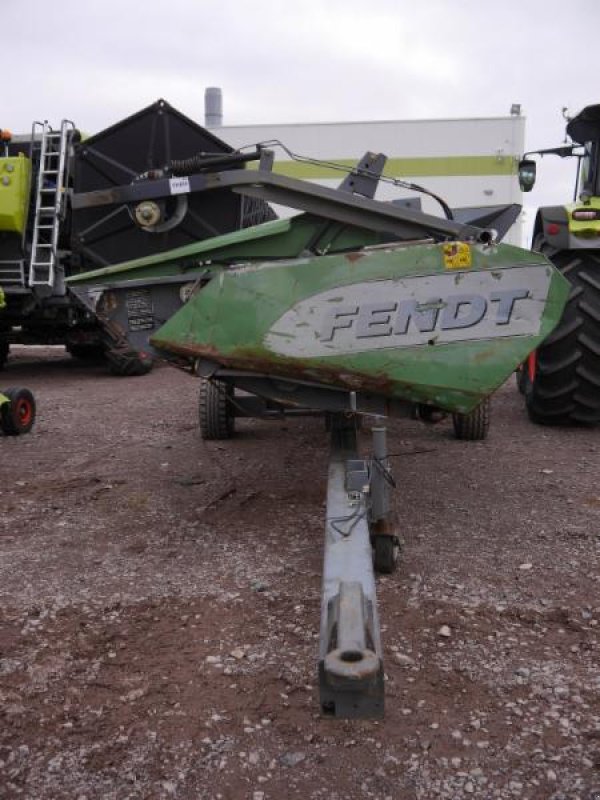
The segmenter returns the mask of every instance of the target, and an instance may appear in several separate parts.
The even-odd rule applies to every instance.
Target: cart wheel
[[[395,536],[387,534],[377,534],[372,538],[373,552],[373,561],[375,571],[384,574],[390,574],[395,571],[399,558],[400,549],[399,540]]]
[[[36,411],[36,405],[33,395],[29,390],[20,388],[9,388],[2,393],[9,398],[9,402],[0,406],[0,419],[3,432],[7,435],[18,435],[26,433],[30,431],[35,421]]]
[[[456,413],[452,414],[454,430],[456,438],[462,440],[475,441],[484,440],[487,436],[489,430],[491,405],[489,397],[486,397],[477,407],[467,414]]]
[[[199,424],[201,436],[205,440],[230,439],[234,432],[235,418],[231,402],[233,395],[233,386],[220,382],[200,378],[199,405]]]

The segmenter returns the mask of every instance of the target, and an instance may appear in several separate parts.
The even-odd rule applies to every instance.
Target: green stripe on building
[[[517,162],[515,156],[466,156],[414,158],[388,158],[384,174],[388,177],[470,177],[474,176],[515,175]],[[316,180],[341,178],[339,171],[322,165],[295,161],[276,161],[274,167],[276,173],[291,177]],[[352,168],[357,164],[357,159],[335,159],[334,163],[344,168]]]

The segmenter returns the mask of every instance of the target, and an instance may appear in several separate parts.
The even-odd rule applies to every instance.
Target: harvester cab
[[[522,191],[532,191],[536,177],[536,163],[533,156],[555,155],[562,158],[573,158],[576,162],[576,176],[573,200],[563,205],[538,208],[535,219],[532,248],[545,254],[571,283],[571,293],[558,327],[518,370],[518,385],[525,398],[529,416],[533,421],[544,424],[595,424],[600,422],[600,120],[600,104],[588,106],[568,121],[566,132],[572,142],[562,146],[526,153],[519,165],[519,178]]]

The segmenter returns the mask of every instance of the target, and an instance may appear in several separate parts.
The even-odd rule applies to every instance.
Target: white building
[[[462,119],[293,124],[271,124],[213,127],[213,132],[235,148],[275,140],[281,141],[292,152],[319,160],[333,161],[352,167],[366,151],[381,152],[388,156],[385,175],[418,183],[444,198],[451,207],[497,205],[523,202],[516,174],[518,160],[524,150],[525,118],[518,114],[506,117]],[[276,149],[276,172],[315,181],[324,185],[335,186],[343,179],[343,174],[323,166],[294,161],[280,149]],[[385,200],[413,195],[408,191],[382,182],[377,197]],[[443,213],[438,203],[421,194],[424,211],[439,215]],[[519,220],[504,240],[520,245],[522,224]]]

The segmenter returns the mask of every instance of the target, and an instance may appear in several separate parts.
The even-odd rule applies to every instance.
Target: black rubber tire
[[[28,389],[18,388],[10,388],[2,391],[3,394],[10,399],[10,403],[3,403],[0,407],[0,421],[2,429],[5,435],[14,436],[24,434],[30,431],[35,421],[36,413],[36,403],[33,395]]]
[[[559,325],[536,351],[536,368],[533,382],[526,375],[525,386],[525,401],[530,420],[540,424],[551,425],[580,424],[591,425],[600,423],[600,251],[583,250],[579,251],[560,251],[551,255],[552,262],[570,282],[572,288]],[[543,241],[536,249],[545,250]]]
[[[199,405],[199,426],[202,439],[207,440],[221,440],[231,438],[234,432],[235,418],[231,402],[233,395],[233,386],[220,382],[200,378]]]
[[[132,350],[123,350],[115,348],[106,350],[106,358],[110,373],[116,376],[125,377],[142,376],[147,374],[153,369],[153,362],[152,357],[144,353],[138,353]]]
[[[383,574],[390,574],[394,572],[398,563],[400,549],[398,540],[395,536],[387,534],[377,534],[372,537],[373,557],[373,565],[376,572]]]
[[[6,341],[0,341],[0,370],[3,369],[8,358],[10,347],[9,343]]]
[[[486,438],[489,430],[491,413],[491,402],[488,396],[477,407],[467,414],[455,413],[452,415],[454,432],[457,439],[468,441],[480,441]]]
[[[73,358],[90,361],[100,361],[104,359],[105,355],[105,349],[103,345],[99,344],[67,344],[66,349],[67,351]]]
[[[529,363],[525,362],[519,366],[515,373],[517,387],[519,392],[524,395],[526,392],[528,381],[528,364]]]

